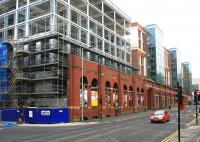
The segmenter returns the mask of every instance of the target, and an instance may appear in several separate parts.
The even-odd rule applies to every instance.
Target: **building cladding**
[[[146,36],[147,36],[146,40],[147,44],[147,72],[148,78],[149,78],[154,81],[161,84],[164,84],[164,78],[165,74],[164,69],[164,51],[163,38],[163,34],[159,27],[157,25],[153,24],[154,25],[149,25],[145,26]]]
[[[129,17],[116,7],[113,3],[108,0],[98,1],[100,0],[15,0],[2,0],[0,4],[1,11],[0,16],[0,38],[2,43],[8,42],[9,46],[14,49],[7,55],[15,55],[22,51],[28,53],[28,54],[21,53],[13,62],[15,62],[20,74],[23,74],[23,78],[16,78],[16,74],[12,72],[13,67],[10,67],[10,72],[15,78],[15,89],[11,89],[17,94],[22,94],[22,98],[27,106],[54,107],[66,107],[67,103],[67,63],[68,65],[67,57],[70,53],[80,57],[83,52],[83,58],[106,66],[112,69],[131,74],[135,71],[131,62],[131,49],[129,41],[124,38],[130,34],[129,28],[131,21]],[[8,79],[8,83],[11,87],[11,84]]]
[[[183,72],[182,70],[183,74],[183,87],[184,91],[188,92],[188,93],[192,94],[192,79],[191,64],[189,62],[186,62],[182,63],[182,68]]]
[[[180,51],[176,48],[170,48],[169,51],[170,51],[171,61],[171,79],[172,85],[175,89],[177,87],[177,83],[178,81],[181,86],[183,85],[182,82],[183,84],[182,80],[182,69],[181,56]]]

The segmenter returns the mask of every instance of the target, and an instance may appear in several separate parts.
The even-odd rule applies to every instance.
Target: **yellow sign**
[[[96,91],[91,91],[91,106],[98,106],[98,92]]]

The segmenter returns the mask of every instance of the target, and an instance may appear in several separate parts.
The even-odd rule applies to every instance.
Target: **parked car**
[[[150,117],[150,122],[163,122],[163,123],[170,120],[170,115],[168,111],[164,110],[158,110],[154,112]]]

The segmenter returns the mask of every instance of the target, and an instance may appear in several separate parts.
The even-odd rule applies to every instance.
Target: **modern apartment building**
[[[165,71],[164,70],[164,58],[165,60],[164,52],[163,37],[163,33],[157,25],[153,24],[151,25],[149,25],[145,26],[145,30],[147,38],[146,37],[147,47],[147,74],[148,78],[156,82],[157,83],[164,84]]]
[[[171,58],[170,62],[171,61],[170,65],[171,63],[171,77],[172,87],[176,88],[177,87],[177,83],[178,81],[181,86],[183,85],[182,82],[182,69],[181,56],[180,51],[176,48],[171,48],[169,49]]]
[[[188,93],[192,94],[192,79],[191,64],[188,62],[183,62],[182,65],[183,79],[183,87],[184,91],[188,92]]]

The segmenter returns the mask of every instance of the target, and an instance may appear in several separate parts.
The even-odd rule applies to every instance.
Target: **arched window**
[[[82,107],[82,99],[83,101],[84,106],[87,106],[88,104],[88,89],[87,91],[88,85],[88,81],[86,77],[84,75],[83,78],[83,83],[82,80],[82,76],[80,79],[80,104]],[[82,87],[83,85],[83,89],[82,91]],[[83,94],[82,92],[83,90]]]
[[[118,99],[118,87],[117,83],[114,83],[113,88],[113,99],[114,107],[118,107],[119,106],[118,101],[119,97]]]
[[[141,92],[140,91],[139,87],[138,89],[137,87],[137,93]]]
[[[141,105],[144,106],[144,89],[142,87],[141,92],[140,98],[141,102]]]
[[[118,115],[119,111],[119,99],[118,95],[119,97],[118,92],[118,87],[117,83],[114,83],[113,88],[113,103],[115,111],[115,115]]]
[[[111,86],[109,81],[106,81],[105,86],[105,91],[106,93],[105,98],[106,102],[105,100],[106,106],[106,107],[110,107],[111,99],[110,101],[111,90]]]
[[[125,84],[123,88],[124,98],[124,106],[127,107],[128,97],[127,86]]]
[[[129,107],[133,107],[133,87],[131,85],[129,88]]]
[[[94,91],[98,91],[98,80],[94,78],[91,83],[91,90]]]
[[[144,93],[144,89],[142,87],[141,92],[143,95]]]

